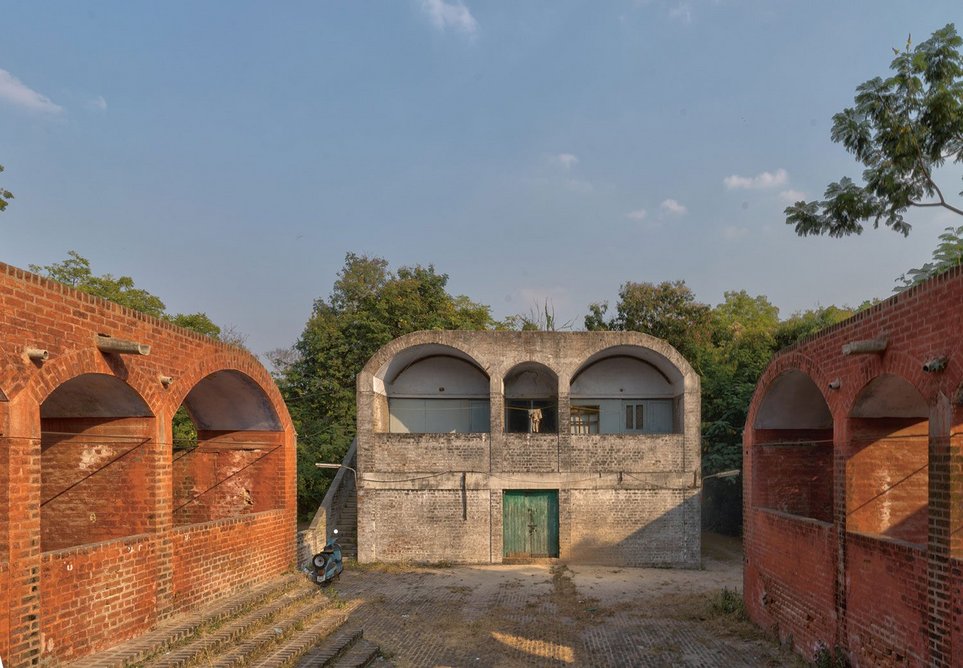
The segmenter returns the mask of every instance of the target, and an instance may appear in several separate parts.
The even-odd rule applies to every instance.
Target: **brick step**
[[[362,638],[347,652],[340,657],[332,664],[333,668],[364,668],[374,662],[380,654],[380,648],[376,645],[367,640]]]
[[[263,628],[275,620],[289,617],[314,601],[319,594],[316,586],[309,584],[305,586],[293,589],[271,603],[257,608],[226,623],[219,627],[207,630],[195,640],[182,645],[149,661],[146,665],[155,668],[182,668],[202,663],[214,657],[227,647]]]
[[[332,609],[330,599],[318,592],[317,597],[293,614],[275,622],[243,641],[234,645],[231,650],[213,658],[207,665],[222,668],[232,668],[251,665],[256,666],[262,665],[260,659],[279,650],[300,633],[306,625],[321,624],[333,629],[343,624],[345,617],[343,613]]]
[[[344,635],[343,624],[347,617],[341,614],[339,618],[333,610],[331,616],[324,616],[314,624],[308,625],[294,635],[277,650],[259,660],[257,664],[259,668],[293,668],[300,665],[306,655],[317,650],[319,644]],[[353,639],[348,642],[349,645],[355,641]]]
[[[300,574],[292,574],[275,579],[252,589],[234,594],[199,611],[180,615],[164,622],[156,628],[136,638],[99,653],[90,655],[70,664],[70,668],[122,668],[146,663],[150,659],[192,640],[205,628],[215,627],[244,614],[252,609],[270,602],[289,591],[304,586],[305,580]]]
[[[296,664],[297,668],[322,668],[334,665],[337,660],[347,653],[359,642],[363,640],[363,633],[361,629],[341,629],[334,633],[303,656]]]

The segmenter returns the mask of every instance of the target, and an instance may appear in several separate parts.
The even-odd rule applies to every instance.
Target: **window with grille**
[[[571,434],[581,435],[590,434],[596,434],[600,433],[600,406],[596,405],[592,406],[571,406]]]

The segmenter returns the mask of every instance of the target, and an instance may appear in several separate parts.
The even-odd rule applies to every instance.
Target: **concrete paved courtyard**
[[[805,664],[749,623],[718,609],[722,589],[741,590],[741,546],[737,540],[711,535],[705,536],[704,570],[677,570],[566,565],[562,563],[521,565],[432,567],[362,566],[351,564],[329,594],[344,601],[350,624],[363,627],[366,638],[380,645],[385,656],[379,665],[416,666],[800,666]]]

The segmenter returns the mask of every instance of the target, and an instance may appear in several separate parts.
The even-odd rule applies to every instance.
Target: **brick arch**
[[[496,374],[493,374],[493,378],[497,375],[503,389],[505,379],[512,375],[521,367],[526,366],[539,367],[548,371],[555,377],[553,379],[555,383],[557,392],[559,381],[563,378],[559,372],[559,368],[555,367],[546,360],[525,359],[519,361],[511,360],[511,365],[507,368],[498,370]]]
[[[173,415],[184,402],[191,390],[207,377],[220,371],[238,371],[253,381],[268,399],[280,424],[280,431],[286,431],[293,428],[289,413],[276,385],[262,365],[248,353],[239,350],[222,352],[206,356],[195,364],[174,377],[169,393],[164,402],[164,407],[168,415]]]
[[[939,391],[940,379],[924,372],[921,367],[924,361],[902,352],[895,351],[886,353],[881,359],[874,355],[872,362],[862,365],[848,364],[849,373],[842,376],[842,386],[838,403],[838,418],[848,417],[854,408],[856,402],[865,387],[871,382],[882,375],[889,374],[906,381],[913,386],[927,404],[932,405]]]
[[[151,368],[139,359],[126,357],[118,360],[110,359],[94,347],[60,355],[44,364],[23,388],[22,393],[32,398],[38,407],[62,384],[72,379],[85,374],[100,374],[115,377],[130,387],[148,406],[152,414],[156,416],[162,404],[158,392],[160,384]]]
[[[493,376],[492,369],[479,361],[478,354],[462,344],[456,336],[460,333],[444,330],[428,330],[410,333],[393,340],[383,346],[368,360],[359,376],[366,375],[371,378],[376,377],[380,370],[402,352],[423,345],[440,345],[448,347],[466,356],[470,362],[491,379]]]
[[[821,368],[810,358],[797,352],[792,352],[777,357],[773,360],[763,373],[758,382],[747,412],[746,425],[755,425],[758,411],[770,389],[772,384],[777,378],[790,371],[800,371],[810,378],[816,385],[827,404],[835,420],[837,416],[836,409],[840,399],[837,392],[829,390],[828,384],[832,379],[827,378]]]
[[[613,337],[607,331],[604,336],[599,337],[597,343],[587,347],[583,358],[561,370],[569,381],[586,366],[589,359],[609,349],[627,346],[650,350],[659,354],[671,364],[682,374],[686,391],[690,390],[690,383],[698,377],[691,365],[679,351],[666,341],[640,332],[620,332],[618,337]]]

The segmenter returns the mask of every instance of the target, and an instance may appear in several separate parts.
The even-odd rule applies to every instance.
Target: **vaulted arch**
[[[154,476],[152,444],[155,426],[154,417],[147,403],[130,385],[113,375],[97,373],[84,373],[60,383],[39,406],[41,429],[41,544],[44,551],[57,550],[76,545],[92,543],[148,532],[155,521],[151,511],[152,481]]]
[[[786,369],[763,387],[752,425],[752,476],[751,503],[753,507],[769,509],[828,522],[833,520],[833,418],[826,399],[812,378],[801,369]]]
[[[884,373],[867,382],[857,394],[848,415],[848,438],[845,470],[847,530],[885,536],[919,544],[925,544],[928,530],[928,491],[929,479],[928,456],[929,409],[926,401],[914,384],[902,377],[891,373]]]

